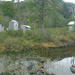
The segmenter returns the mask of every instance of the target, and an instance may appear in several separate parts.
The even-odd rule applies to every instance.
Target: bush
[[[3,43],[5,39],[6,39],[8,35],[3,31],[4,32],[0,32],[0,43]]]
[[[6,39],[4,43],[5,45],[6,51],[11,51],[9,52],[15,51],[13,52],[18,52],[22,50],[23,50],[23,45],[21,40],[15,39],[7,39],[7,41]]]
[[[40,31],[36,30],[32,31],[31,29],[30,31],[26,31],[24,35],[25,39],[28,40],[32,40],[36,42],[48,42],[53,41],[51,32],[50,31],[46,31],[44,35],[45,36],[42,36]]]
[[[23,35],[23,31],[19,30],[9,30],[7,32],[6,30],[6,34],[9,36],[14,37],[22,37]]]

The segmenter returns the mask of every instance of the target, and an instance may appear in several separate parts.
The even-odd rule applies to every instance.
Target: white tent
[[[31,26],[25,25],[21,25],[20,28],[21,26],[21,30],[27,30],[31,29]]]
[[[70,21],[68,24],[69,31],[71,31],[75,30],[75,21]]]
[[[71,21],[67,24],[70,25],[75,25],[75,21]]]

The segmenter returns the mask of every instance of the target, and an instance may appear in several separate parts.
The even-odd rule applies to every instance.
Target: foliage
[[[4,32],[0,32],[0,43],[3,43],[6,38],[7,38],[7,34]]]
[[[72,12],[69,12],[72,10],[70,10],[73,6],[71,5],[74,5],[70,3],[66,3],[61,0],[45,0],[45,4],[46,5],[42,6],[42,0],[26,0],[28,1],[20,2],[20,17],[21,23],[19,24],[26,24],[31,26],[33,30],[34,29],[41,28],[41,23],[42,11],[42,7],[44,11],[44,24],[45,28],[49,28],[54,27],[52,28],[57,27],[63,27],[67,26],[67,23],[72,20]],[[12,19],[18,20],[17,7],[18,9],[17,4],[18,3],[14,3],[12,0],[11,2],[7,1],[8,2],[1,2],[0,5],[0,15],[1,13],[0,18],[1,18],[0,20],[0,24],[4,24],[6,28],[7,26],[8,28],[8,22]]]
[[[15,31],[11,30],[0,32],[0,50],[12,51],[17,52],[22,51],[33,50],[33,49],[35,50],[44,48],[55,47],[62,46],[70,44],[75,43],[75,32],[69,32],[67,28],[64,27],[66,27],[68,22],[72,20],[72,12],[69,12],[69,10],[72,4],[63,2],[62,0],[44,0],[45,1],[44,5],[42,4],[43,0],[27,0],[28,1],[20,2],[20,16],[21,24],[26,24],[31,26],[32,30],[22,31]],[[17,3],[6,1],[8,2],[1,2],[0,5],[0,24],[2,24],[6,27],[8,27],[8,24],[9,20],[13,19],[18,20],[17,8]],[[45,29],[44,36],[41,36],[40,32],[41,30],[41,20],[42,22],[41,18],[42,18],[44,17],[43,21]]]
[[[5,45],[6,51],[12,51],[10,52],[14,51],[18,51],[17,52],[22,50],[23,49],[22,45],[21,40],[16,39],[12,38],[13,39],[6,39],[4,43]]]
[[[0,24],[3,24],[6,28],[8,25],[9,17],[5,16],[7,17],[4,17],[2,11],[0,11]]]
[[[9,31],[11,30],[7,31],[0,32],[0,51],[16,52],[27,52],[25,51],[29,52],[28,51],[36,50],[40,49],[38,50],[43,49],[47,49],[53,47],[57,47],[67,45],[71,45],[75,43],[75,32],[69,32],[66,27],[65,29],[63,28],[50,28],[48,29],[49,28],[45,29],[45,35],[42,37],[40,33],[40,29],[38,30],[34,30],[22,31]],[[9,33],[11,32],[11,34]]]
[[[14,37],[22,37],[23,36],[23,32],[19,30],[17,31],[18,30],[13,31],[15,30],[8,30],[7,32],[6,30],[6,34],[9,36]]]
[[[13,2],[7,1],[6,2],[2,2],[1,5],[0,5],[4,16],[9,16],[7,17],[13,18],[15,14],[15,10]]]

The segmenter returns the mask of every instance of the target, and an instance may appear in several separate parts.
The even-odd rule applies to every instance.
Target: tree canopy
[[[62,1],[64,0],[25,0],[27,1],[20,2],[20,18],[21,18],[20,20],[21,24],[27,24],[31,26],[32,26],[33,30],[35,28],[40,28],[41,26],[41,19],[42,21],[41,17],[43,14],[44,18],[44,26],[45,28],[54,27],[63,27],[67,26],[67,24],[71,19],[72,21],[72,12],[70,12],[71,6],[72,8],[72,3],[66,3]],[[17,15],[18,10],[17,3],[12,2],[14,1],[9,2],[11,1],[8,1],[4,2],[0,2],[0,14],[1,14],[0,16],[1,20],[0,18],[0,23],[2,23],[6,26],[9,25],[7,24],[9,20],[14,19],[18,21],[18,13]],[[44,1],[44,4],[42,4],[42,1]]]

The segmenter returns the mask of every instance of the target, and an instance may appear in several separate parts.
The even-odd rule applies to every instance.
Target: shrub
[[[46,31],[43,37],[40,32],[41,31],[36,30],[32,31],[31,29],[30,31],[26,31],[24,35],[24,36],[26,40],[32,40],[36,42],[48,42],[53,41],[51,32],[50,31]]]
[[[23,35],[23,31],[19,30],[10,30],[6,31],[6,34],[12,37],[22,37]]]
[[[13,52],[18,52],[22,50],[23,50],[23,45],[21,41],[17,39],[9,39],[5,40],[4,44],[5,42],[6,51],[11,51],[9,52],[15,51]]]
[[[4,32],[0,32],[0,43],[3,43],[5,39],[6,39],[8,35],[3,31]]]

